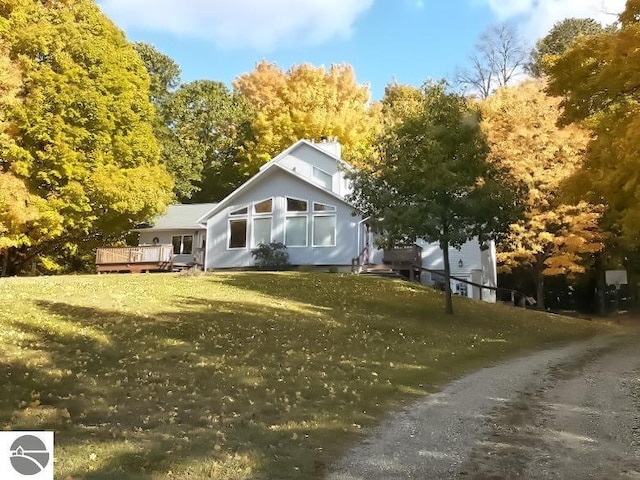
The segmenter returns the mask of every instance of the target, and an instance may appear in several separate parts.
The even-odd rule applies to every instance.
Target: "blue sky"
[[[182,69],[184,81],[207,79],[222,81],[228,85],[239,75],[251,71],[259,60],[271,60],[284,69],[305,62],[318,66],[344,62],[353,65],[359,82],[370,84],[373,99],[380,99],[387,84],[393,80],[418,86],[428,79],[451,78],[458,68],[464,67],[480,34],[499,22],[512,22],[528,44],[546,33],[555,22],[568,17],[592,17],[609,24],[624,6],[625,0],[97,0],[104,12],[126,32],[130,40],[148,42],[175,60]]]

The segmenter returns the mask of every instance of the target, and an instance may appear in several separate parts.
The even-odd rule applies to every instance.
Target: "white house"
[[[214,203],[203,203],[201,204],[182,204],[169,206],[164,214],[154,220],[153,225],[140,227],[134,230],[139,233],[139,245],[173,245],[173,262],[178,263],[203,263],[206,234],[206,227],[198,220],[218,205]]]
[[[305,265],[350,267],[354,258],[365,258],[372,262],[382,263],[383,251],[375,249],[365,218],[345,199],[351,190],[345,172],[352,168],[342,160],[340,144],[336,141],[317,142],[300,140],[263,166],[258,173],[217,204],[174,205],[149,228],[138,228],[141,244],[171,244],[175,255],[182,255],[181,259],[196,259],[199,252],[204,252],[203,263],[205,270],[253,266],[255,261],[250,252],[261,243],[280,242],[286,245],[290,263],[294,265]],[[450,249],[452,276],[488,286],[496,286],[495,249],[492,243],[482,250],[477,242],[466,243],[461,250]],[[422,249],[422,265],[430,270],[443,271],[443,256],[437,244],[418,242]],[[452,286],[455,293],[480,299],[480,291],[454,280]],[[495,302],[495,296],[484,290],[481,299]],[[420,278],[426,283],[432,282],[437,275],[424,274]]]

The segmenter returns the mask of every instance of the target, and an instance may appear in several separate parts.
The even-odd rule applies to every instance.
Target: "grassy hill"
[[[0,370],[3,383],[0,393],[0,424],[6,429],[53,429],[56,433],[56,478],[121,479],[277,478],[282,479],[321,478],[326,466],[390,408],[411,401],[466,371],[522,351],[614,330],[612,326],[456,298],[454,317],[444,316],[442,294],[407,282],[333,274],[289,273],[231,273],[194,276],[159,274],[0,279]]]

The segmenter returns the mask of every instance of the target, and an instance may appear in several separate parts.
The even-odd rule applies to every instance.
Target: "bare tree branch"
[[[508,24],[501,24],[490,29],[481,36],[474,53],[470,56],[470,66],[456,73],[456,82],[463,88],[485,99],[498,88],[509,84],[522,74],[528,58],[528,52],[523,42],[514,27]]]

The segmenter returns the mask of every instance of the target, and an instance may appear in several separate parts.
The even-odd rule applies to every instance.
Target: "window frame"
[[[182,246],[182,235],[172,235],[171,240],[173,250],[172,254],[175,255],[179,255],[181,254]],[[178,252],[176,254],[176,242],[174,242],[175,237],[180,239],[179,244]]]
[[[292,216],[296,214],[304,214],[309,212],[309,204],[311,203],[308,199],[296,198],[298,197],[285,196],[285,209],[284,209],[287,216],[291,215]],[[291,212],[288,208],[288,201],[289,199],[297,201],[305,202],[306,204],[306,209],[304,210],[291,210]]]
[[[171,241],[173,248],[173,255],[193,255],[194,249],[194,244],[195,238],[194,234],[180,234],[171,236]],[[184,252],[184,241],[185,237],[191,237],[191,252]],[[176,245],[174,242],[175,237],[180,239],[179,252],[176,253],[175,250]]]
[[[326,204],[321,202],[314,201],[312,206],[314,215],[315,214],[327,214],[331,213],[335,214],[337,211],[337,209],[335,205]],[[328,207],[328,209],[326,210],[318,210],[316,209],[316,205],[322,206],[324,207]]]
[[[270,197],[258,201],[254,201],[252,204],[251,214],[256,216],[273,215],[274,209],[275,200],[274,197]],[[271,201],[271,209],[267,212],[257,212],[256,210],[256,206],[261,203],[268,202],[266,201]]]
[[[250,206],[246,205],[245,206],[231,210],[229,212],[228,216],[231,217],[240,217],[247,216],[249,211],[249,207]],[[246,210],[243,213],[242,210]]]
[[[324,170],[314,165],[312,165],[312,173],[311,177],[315,184],[322,186],[321,187],[331,191],[333,190],[333,175],[330,174]],[[316,171],[321,173],[329,177],[330,182],[329,186],[327,186],[317,178],[315,174],[317,172]]]
[[[193,255],[194,251],[194,244],[195,238],[193,234],[184,234],[186,235],[182,235],[181,242],[181,254],[186,255]],[[189,252],[185,252],[185,238],[188,238],[186,237],[191,237],[191,248]]]
[[[230,251],[236,251],[247,250],[249,245],[248,236],[249,231],[249,227],[248,216],[232,216],[227,219],[227,236],[226,249]],[[231,233],[231,222],[239,222],[244,220],[245,224],[245,243],[243,247],[231,247],[231,241],[232,238]]]
[[[337,246],[337,228],[338,226],[337,221],[337,217],[336,213],[331,213],[327,214],[317,214],[313,215],[312,226],[312,230],[311,239],[313,248],[332,248]],[[317,245],[315,242],[316,218],[320,217],[329,218],[334,218],[333,240],[333,244],[329,245]]]
[[[256,232],[255,224],[256,220],[269,220],[269,241],[266,243],[273,243],[273,217],[271,214],[265,215],[267,214],[263,214],[253,217],[251,223],[251,244],[252,248],[258,248],[258,244],[255,238],[255,230]]]
[[[285,215],[284,234],[284,245],[288,248],[307,248],[309,245],[309,219],[308,215],[304,214],[298,215]],[[287,242],[287,221],[293,218],[301,218],[305,220],[305,245],[289,245]]]

